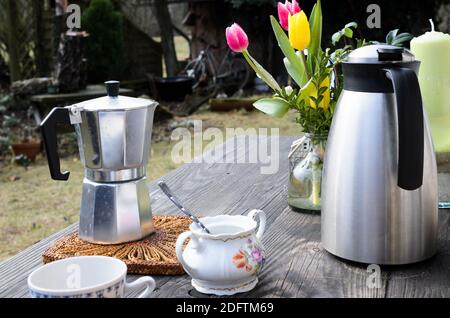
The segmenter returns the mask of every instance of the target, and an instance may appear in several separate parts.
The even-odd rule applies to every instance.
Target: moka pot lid
[[[76,106],[76,108],[82,111],[125,111],[143,108],[157,105],[156,101],[149,99],[137,98],[125,96],[118,95],[120,82],[112,80],[105,82],[107,92],[107,96],[91,99],[71,106]]]

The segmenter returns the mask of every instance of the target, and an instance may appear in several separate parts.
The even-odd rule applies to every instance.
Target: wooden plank
[[[257,197],[253,202],[253,207],[264,209],[268,215],[267,228],[265,236],[263,240],[267,250],[268,256],[264,271],[260,275],[260,282],[257,289],[249,293],[238,296],[242,297],[347,297],[351,296],[362,297],[384,297],[385,283],[378,289],[371,289],[366,286],[366,281],[369,275],[365,266],[355,266],[337,259],[323,250],[320,244],[320,216],[294,213],[286,204],[287,194],[286,188],[287,174],[283,173],[269,176],[261,176],[255,167],[233,165],[226,169],[231,172],[235,169],[242,179],[249,180],[244,189],[239,187],[232,192],[235,197],[234,201],[240,202],[247,197]],[[194,291],[190,283],[189,277],[185,276],[169,280],[155,292],[154,297],[203,297],[207,296]],[[282,142],[280,153],[287,153],[291,140]],[[287,171],[287,160],[281,159],[280,171]],[[257,196],[261,193],[270,196],[270,200],[261,201]],[[240,212],[240,210],[232,209],[229,213]],[[234,182],[223,182],[227,184],[239,184]],[[207,202],[213,202],[215,198],[211,198]],[[205,197],[209,194],[203,193],[201,197]],[[227,188],[223,193],[229,193]]]
[[[450,202],[450,173],[439,173],[438,176],[439,199],[439,201],[445,201]]]
[[[367,265],[354,263],[337,258],[323,250],[320,241],[320,216],[294,213],[286,204],[286,188],[271,180],[275,186],[284,190],[266,205],[260,207],[269,213],[268,227],[264,241],[269,256],[264,270],[261,274],[259,287],[252,292],[239,296],[246,297],[386,297],[388,287],[393,276],[411,266],[391,267],[381,267],[381,287],[372,289],[367,283],[371,281],[371,272],[367,270]],[[188,278],[176,278],[171,280],[161,289],[157,293],[157,297],[186,297],[191,296],[202,297],[206,296],[193,291]],[[449,292],[444,290],[430,281],[423,281],[418,285],[427,286],[431,290],[438,287],[435,295],[440,295],[450,296]],[[440,233],[445,233],[448,229],[445,211],[441,211]],[[440,238],[441,245],[448,245],[448,234],[441,234]],[[439,279],[441,286],[450,286],[448,281]],[[439,263],[444,254],[434,259]],[[445,275],[447,271],[442,268],[439,272]],[[245,172],[241,170],[242,175],[247,176]]]
[[[241,297],[384,297],[386,275],[380,289],[371,289],[366,286],[366,282],[369,276],[365,266],[360,266],[339,260],[323,250],[320,241],[320,216],[315,215],[301,214],[294,212],[286,205],[287,194],[284,177],[268,181],[277,191],[271,200],[264,202],[257,207],[265,210],[268,214],[267,230],[263,240],[268,256],[264,269],[259,278],[260,282],[257,288],[250,293],[239,295]],[[179,277],[169,281],[156,293],[155,297],[206,297],[194,291],[190,284],[190,280],[185,277]],[[249,169],[249,171],[239,170],[245,178],[256,172]],[[259,181],[255,189],[247,189],[255,192],[262,185]]]
[[[183,184],[181,189],[174,188],[176,192],[193,193],[186,198],[186,204],[194,211],[201,215],[236,214],[244,214],[254,208],[264,208],[277,194],[285,185],[286,180],[277,183],[276,180],[280,178],[279,174],[273,175],[261,175],[259,165],[255,164],[214,163],[200,168],[190,176],[196,179],[194,183]],[[208,297],[194,291],[190,283],[190,277],[186,276],[175,277],[162,283],[157,290],[153,293],[152,297]],[[234,153],[238,162],[247,157],[249,152],[256,150],[249,147],[244,151]],[[287,152],[291,142],[289,137],[280,141],[281,152]],[[272,213],[268,213],[267,227],[270,227],[271,220],[275,217],[277,210]],[[284,171],[287,167],[287,161],[280,160],[280,171]],[[224,157],[235,149],[225,146],[223,150]],[[237,145],[239,141],[232,141],[227,143]],[[198,183],[205,184],[198,188]],[[281,180],[287,177],[282,175]],[[193,189],[197,184],[197,189]]]
[[[264,179],[258,172],[256,168],[249,165],[230,165],[227,167],[228,173],[225,178],[232,181],[219,182],[218,188],[223,188],[223,191],[218,192],[221,196],[226,194],[226,199],[217,204],[217,194],[210,192],[201,193],[201,197],[206,199],[201,206],[208,205],[208,215],[215,215],[224,213],[231,214],[244,214],[254,208],[266,210],[267,218],[266,232],[270,229],[274,219],[278,217],[279,209],[265,209],[274,198],[280,197],[283,191],[283,186],[284,180],[269,178]],[[155,293],[154,297],[190,297],[193,292],[189,277],[184,276],[182,277],[175,277],[167,282],[163,287]],[[250,180],[254,181],[249,183],[239,182],[241,180]],[[260,176],[256,178],[253,176]],[[270,296],[269,294],[264,296]]]
[[[450,297],[450,209],[441,209],[439,215],[439,229],[438,252],[433,258],[421,263],[391,269],[389,274],[390,278],[387,293],[387,297]],[[440,173],[438,178],[439,186],[439,200],[444,201],[450,201],[450,173]]]
[[[368,274],[364,265],[353,264],[339,259],[331,255],[322,248],[320,240],[320,216],[296,213],[284,205],[284,210],[276,220],[266,237],[270,254],[267,266],[261,276],[261,285],[247,296],[252,297],[263,297],[269,293],[281,297],[384,297],[385,283],[378,289],[371,289],[367,287],[366,282]],[[278,204],[282,207],[286,197],[287,193]]]
[[[438,167],[438,172],[449,173],[450,173],[450,152],[446,152],[442,153],[436,153],[436,159]]]
[[[279,277],[276,286],[271,286],[270,282],[249,295],[259,297],[266,294],[265,289],[274,289],[280,297],[450,297],[450,278],[447,273],[450,268],[450,234],[450,216],[448,211],[441,210],[439,214],[439,251],[437,256],[426,262],[405,266],[381,266],[381,283],[379,288],[369,288],[367,282],[371,282],[371,271],[367,271],[367,265],[346,261],[333,256],[323,249],[320,242],[320,217],[302,214],[294,218],[287,207],[288,214],[283,210],[283,215],[278,218],[272,228],[279,229],[273,240],[280,242],[287,242],[293,239],[295,243],[287,245],[292,246],[289,257],[284,257],[290,261],[283,264],[276,264],[271,271],[266,268],[266,272],[272,275],[283,266],[287,268],[286,275],[280,282]],[[439,174],[439,181],[440,198],[446,198],[450,193],[450,174]],[[297,227],[296,233],[291,237],[287,234],[292,226]],[[280,251],[284,250],[281,244],[274,251]],[[273,259],[279,256],[271,255]]]
[[[251,203],[254,199],[262,201],[270,198],[262,192],[254,198],[250,197],[242,198],[241,202],[235,202],[231,195],[227,197],[226,192],[240,192],[246,188],[244,181],[237,189],[235,183],[242,178],[238,167],[248,166],[244,164],[226,164],[215,162],[210,164],[200,163],[187,164],[169,174],[164,178],[173,189],[180,194],[180,198],[194,211],[198,211],[199,215],[215,215],[225,213],[236,213],[233,208],[245,206],[247,210],[239,210],[241,214],[254,207]],[[27,297],[28,293],[26,283],[26,278],[33,269],[41,265],[41,256],[44,250],[55,240],[73,231],[76,227],[72,226],[67,229],[57,233],[0,264],[0,297]],[[179,212],[157,188],[156,181],[149,185],[152,201],[152,207],[155,214],[179,214]],[[236,160],[241,160],[241,156],[247,156],[248,150],[238,153],[234,148],[224,145],[223,150],[223,156],[235,152]],[[163,286],[171,277],[161,277],[156,277],[158,286]],[[219,192],[222,199],[226,198],[230,205],[216,205]],[[260,165],[248,164],[258,170]],[[227,144],[239,144],[234,139]],[[137,276],[129,275],[129,280],[134,280]],[[228,180],[220,181],[227,176]],[[16,270],[20,263],[20,271]]]
[[[245,98],[213,98],[209,99],[210,110],[218,112],[226,112],[242,108],[248,111],[252,111],[255,109],[253,105],[259,98],[251,97]]]
[[[447,274],[450,267],[450,237],[449,233],[450,217],[448,211],[440,210],[439,243],[440,247],[438,255],[428,261],[418,264],[398,267],[390,266],[381,268],[381,288],[369,288],[367,284],[371,274],[364,265],[341,260],[324,251],[320,242],[320,216],[295,213],[287,205],[287,171],[288,163],[286,157],[292,138],[280,138],[280,167],[278,173],[270,175],[261,175],[259,164],[220,163],[222,158],[234,152],[240,161],[256,149],[249,148],[236,154],[235,148],[223,146],[223,156],[209,163],[189,163],[164,177],[166,181],[180,197],[185,204],[199,215],[242,214],[253,208],[261,208],[268,214],[267,226],[263,241],[268,254],[266,265],[259,278],[260,282],[256,289],[238,297],[420,297],[427,296],[450,297],[450,279]],[[41,253],[51,242],[73,230],[74,225],[42,241],[10,259],[0,264],[0,297],[27,297],[26,278],[33,268],[41,265]],[[208,297],[193,290],[188,275],[174,277],[156,276],[157,288],[151,297]],[[153,181],[149,186],[152,199],[152,206],[155,214],[179,214],[179,212],[159,190]],[[439,176],[440,195],[441,199],[450,193],[450,174]],[[129,275],[128,280],[133,281],[137,276]],[[139,292],[132,292],[127,297],[134,297]],[[231,141],[237,147],[237,143],[235,140]]]
[[[450,215],[449,211],[441,210],[439,217],[439,243],[438,252],[433,258],[421,263],[389,269],[389,282],[387,290],[387,297],[421,297],[419,298],[428,297],[450,297],[450,278],[449,274],[450,268]]]
[[[42,264],[42,252],[60,238],[72,232],[77,228],[77,224],[74,224],[61,231],[56,233],[28,248],[0,264],[0,297],[28,297],[28,292],[26,280],[28,276],[34,269]]]

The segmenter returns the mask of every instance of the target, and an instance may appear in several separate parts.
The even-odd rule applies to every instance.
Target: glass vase
[[[321,191],[323,160],[327,138],[327,134],[321,135],[306,133],[303,137],[293,142],[291,146],[291,150],[289,154],[289,174],[288,197],[288,203],[294,211],[309,213],[320,213],[321,207]]]

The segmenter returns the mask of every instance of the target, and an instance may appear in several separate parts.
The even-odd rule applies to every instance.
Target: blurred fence
[[[0,0],[0,56],[9,66],[9,70],[11,81],[14,81],[37,76],[49,75],[52,56],[52,14],[49,0]]]

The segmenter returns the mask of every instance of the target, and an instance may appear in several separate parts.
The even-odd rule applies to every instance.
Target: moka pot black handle
[[[46,151],[49,168],[52,179],[57,180],[61,180],[65,181],[68,180],[70,172],[67,171],[61,172],[60,167],[60,159],[58,154],[57,139],[57,124],[70,124],[69,109],[61,107],[56,107],[47,115],[40,125],[42,135]]]
[[[398,67],[384,69],[388,78],[392,81],[397,105],[398,127],[398,186],[403,189],[408,190],[415,190],[422,186],[423,180],[424,152],[424,119],[422,99],[417,75],[413,69]]]

